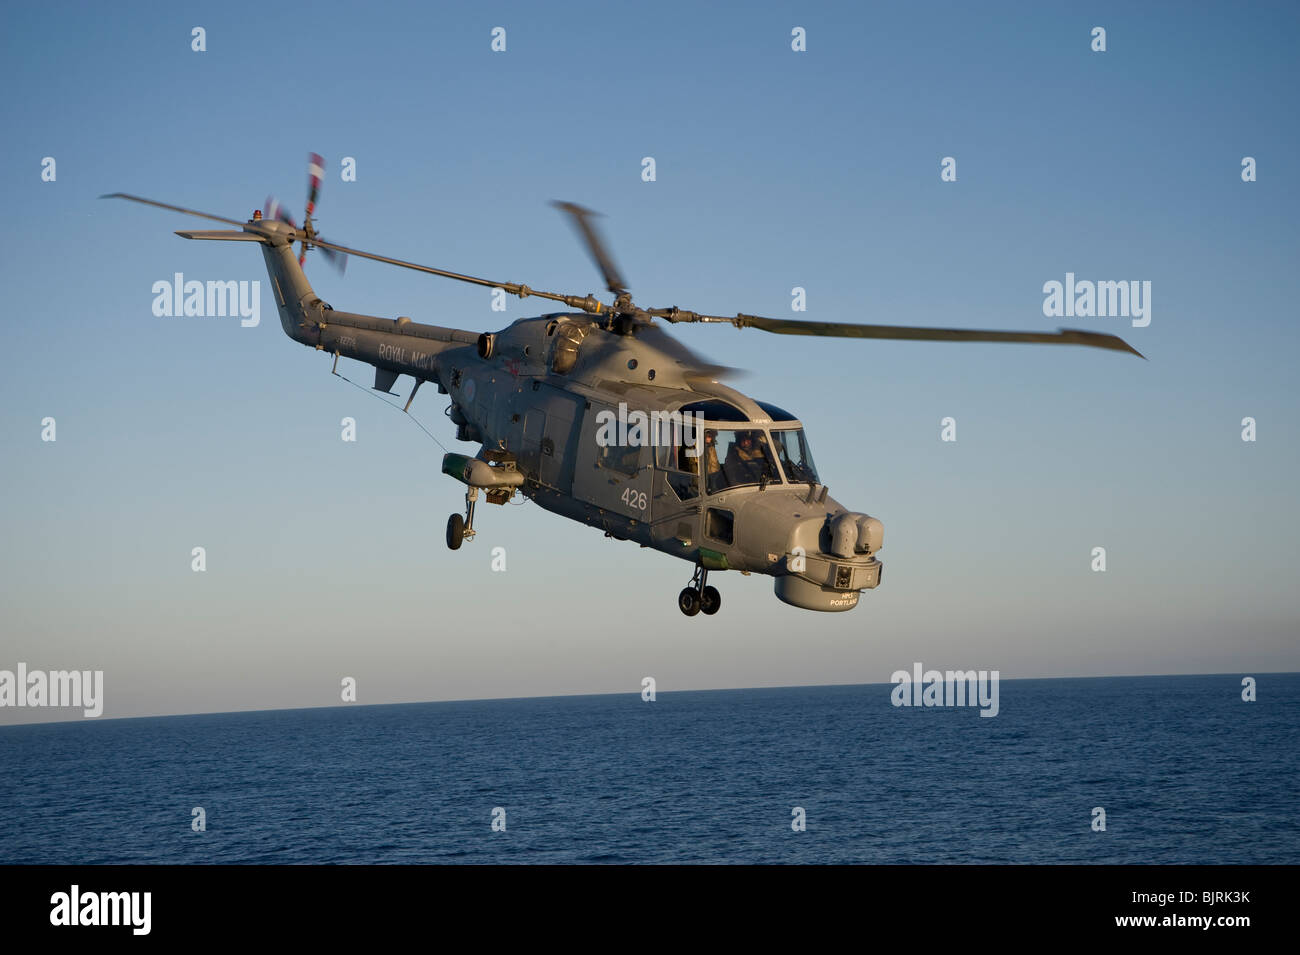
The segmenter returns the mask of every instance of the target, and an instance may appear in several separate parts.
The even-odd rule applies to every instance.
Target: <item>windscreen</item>
[[[763,429],[706,429],[704,437],[704,451],[702,455],[708,493],[714,493],[735,486],[781,482],[772,450]]]
[[[819,482],[818,477],[803,429],[772,431],[773,442],[783,470],[788,480],[793,483]]]

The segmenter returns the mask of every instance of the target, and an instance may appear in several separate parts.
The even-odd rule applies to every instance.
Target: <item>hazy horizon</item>
[[[126,719],[141,719],[250,713],[264,713],[310,709],[421,705],[447,703],[495,703],[556,698],[621,696],[629,694],[640,698],[642,687],[638,684],[634,689],[504,697],[455,697],[432,700],[388,700],[380,702],[323,703],[304,706],[211,710],[171,713],[142,713],[125,716],[85,718],[79,715],[67,714],[54,719],[0,721],[0,727],[79,722],[102,722]],[[1237,683],[1225,683],[1225,692],[1239,693],[1241,689],[1240,679],[1246,676],[1256,678],[1263,677],[1292,675],[1300,671],[1256,671],[1249,673],[1205,673],[1118,674],[1044,677],[1039,676],[999,677],[1001,683],[1027,681],[1060,680],[1155,679],[1167,677],[1202,676],[1222,676]],[[803,689],[843,687],[891,687],[897,685],[890,681],[854,683],[778,684],[737,687],[656,687],[657,694],[722,692],[742,692],[748,690]],[[33,712],[30,708],[14,708],[15,713]],[[35,712],[49,713],[49,708]],[[946,670],[959,668],[932,668]],[[881,701],[888,703],[887,695]]]

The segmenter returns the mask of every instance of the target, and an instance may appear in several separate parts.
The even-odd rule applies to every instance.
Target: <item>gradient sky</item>
[[[5,294],[0,544],[0,668],[104,669],[107,717],[338,704],[341,677],[357,678],[360,703],[636,691],[647,674],[661,689],[879,682],[919,660],[929,667],[999,669],[1004,678],[1300,670],[1300,591],[1296,577],[1298,202],[1297,6],[1290,4],[911,4],[901,5],[511,3],[370,5],[324,2],[305,7],[260,4],[6,5],[3,15],[0,273]],[[584,294],[601,283],[551,199],[571,199],[604,212],[603,229],[640,305],[789,316],[791,287],[807,288],[808,319],[1026,329],[1071,326],[1121,334],[1150,359],[1080,348],[807,340],[713,326],[673,330],[696,350],[752,372],[735,384],[802,417],[832,496],[885,522],[884,583],[849,614],[812,614],[777,602],[769,578],[714,575],[724,602],[718,617],[685,619],[674,603],[691,567],[548,514],[534,505],[478,508],[478,539],[453,555],[442,541],[447,514],[463,506],[463,488],[439,473],[442,450],[402,415],[329,374],[330,358],[292,343],[280,331],[260,254],[248,245],[188,243],[172,234],[198,220],[95,197],[119,189],[242,219],[273,192],[300,216],[310,150],[329,161],[317,218],[324,236],[365,249],[538,288]],[[546,309],[533,300],[493,314],[487,291],[355,260],[343,279],[309,259],[315,289],[338,308],[485,331]],[[1116,318],[1045,319],[1042,286],[1070,271],[1092,280],[1150,280],[1154,307],[1147,329]],[[151,285],[178,272],[194,279],[262,281],[262,322],[153,316]],[[431,388],[412,410],[446,446],[461,450]],[[0,722],[64,718],[69,711],[4,710]],[[957,418],[958,442],[939,442],[940,418]],[[340,182],[339,157],[356,157],[358,181]],[[357,443],[339,440],[341,417],[357,418]],[[808,52],[790,51],[791,27],[807,28]],[[943,156],[957,158],[958,182],[939,181]],[[1108,572],[1090,571],[1092,547],[1107,547]],[[207,548],[208,572],[190,572],[193,546]],[[1257,158],[1258,182],[1241,182],[1242,156]],[[490,52],[492,27],[507,28],[507,52]],[[191,27],[206,28],[207,53],[191,52]],[[39,440],[44,416],[57,418],[57,443]],[[1242,417],[1258,420],[1258,442],[1240,440]],[[658,181],[641,181],[641,157],[656,157]],[[57,182],[40,181],[42,157],[56,157]],[[507,572],[490,571],[492,547],[506,547]],[[1089,49],[1095,25],[1107,28],[1107,53]],[[368,384],[370,368],[345,361],[344,374]]]

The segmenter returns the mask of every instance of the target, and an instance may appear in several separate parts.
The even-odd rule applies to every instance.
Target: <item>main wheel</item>
[[[465,523],[463,517],[457,513],[453,513],[448,520],[446,532],[446,538],[448,547],[453,550],[459,549],[464,539]]]
[[[700,609],[704,614],[709,615],[716,614],[720,608],[721,597],[719,591],[712,586],[706,586],[701,593],[699,599]]]
[[[679,609],[687,616],[694,616],[701,610],[701,603],[699,595],[694,588],[688,587],[681,591],[678,600]]]

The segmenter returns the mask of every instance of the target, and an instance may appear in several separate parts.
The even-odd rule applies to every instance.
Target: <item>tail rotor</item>
[[[327,246],[319,246],[313,243],[316,235],[312,220],[324,175],[324,160],[320,155],[313,153],[309,155],[309,186],[304,223],[300,230],[293,217],[276,198],[268,196],[264,209],[264,217],[277,220],[302,233],[299,260],[300,267],[305,263],[306,254],[309,249],[319,249],[324,255],[329,264],[341,274],[346,270],[347,255]]]

